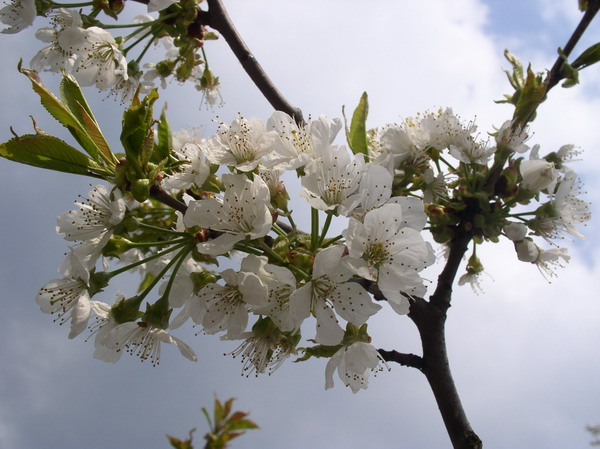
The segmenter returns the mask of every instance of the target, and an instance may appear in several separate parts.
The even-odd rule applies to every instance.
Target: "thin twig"
[[[430,298],[430,302],[437,307],[444,313],[450,306],[451,300],[452,288],[458,269],[472,236],[468,233],[459,229],[456,234],[450,245],[450,250],[446,264],[439,276],[437,286],[435,291]]]
[[[571,53],[576,45],[591,22],[600,9],[600,1],[596,0],[591,0],[581,20],[562,50],[565,56],[568,57]],[[547,91],[554,87],[562,78],[561,73],[561,69],[564,62],[563,58],[559,56],[553,66],[548,75],[547,82]]]
[[[200,16],[204,24],[216,30],[223,36],[233,52],[249,76],[275,110],[282,111],[293,117],[299,125],[304,123],[301,110],[293,106],[280,92],[269,78],[264,70],[238,33],[226,10],[225,9],[221,0],[208,0],[209,9],[207,13]]]
[[[389,351],[382,349],[378,349],[378,351],[382,357],[386,362],[395,362],[401,365],[415,368],[421,371],[423,366],[423,361],[421,357],[417,355],[413,354],[400,353],[394,350]]]
[[[184,214],[187,210],[187,206],[182,202],[171,196],[160,187],[155,185],[151,187],[150,191],[151,197],[163,203]]]

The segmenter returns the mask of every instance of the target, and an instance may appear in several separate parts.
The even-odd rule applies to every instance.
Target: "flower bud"
[[[142,202],[148,199],[150,195],[150,179],[136,179],[132,184],[131,188],[131,192],[133,196],[136,201]]]
[[[538,159],[536,160],[527,160],[522,162],[520,166],[521,175],[523,179],[521,185],[525,189],[536,192],[547,188],[555,183],[557,179],[557,176],[554,164],[543,159]]]
[[[504,231],[506,235],[510,240],[515,242],[523,240],[526,236],[527,232],[527,226],[522,223],[512,222],[507,224],[503,227],[503,231]]]
[[[539,254],[539,250],[536,244],[534,242],[528,239],[526,239],[514,243],[517,254],[517,256],[520,261],[534,263],[537,259]]]

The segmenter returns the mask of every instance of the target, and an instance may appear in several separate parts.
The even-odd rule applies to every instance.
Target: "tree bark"
[[[433,393],[454,449],[482,449],[482,442],[472,428],[467,418],[452,376],[448,360],[445,338],[445,327],[446,313],[441,311],[430,302],[420,299],[412,303],[410,316],[417,326],[422,340],[423,353],[421,370],[426,377]]]

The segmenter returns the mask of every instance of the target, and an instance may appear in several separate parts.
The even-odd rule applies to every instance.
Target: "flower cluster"
[[[157,80],[162,88],[166,87],[166,81],[170,76],[180,81],[192,80],[197,89],[202,92],[204,101],[212,107],[220,100],[219,79],[209,69],[202,45],[205,40],[216,39],[216,35],[206,30],[204,26],[199,24],[199,2],[180,2],[173,0],[151,0],[147,6],[147,14],[136,16],[131,24],[105,25],[97,16],[102,11],[115,20],[123,8],[123,2],[109,2],[88,12],[81,8],[69,9],[67,5],[37,4],[32,0],[12,0],[0,10],[0,22],[6,26],[1,32],[5,34],[13,34],[33,25],[37,16],[48,17],[49,25],[37,29],[35,36],[46,45],[31,59],[31,68],[37,71],[71,71],[82,86],[93,86],[121,97],[124,102],[130,100],[137,89],[146,94],[156,87]],[[156,63],[141,63],[151,45],[164,48],[164,58]],[[145,41],[145,46],[135,58],[132,54],[133,48]],[[113,35],[114,30],[128,32],[133,28],[134,32],[124,35]]]
[[[60,324],[70,322],[72,338],[84,330],[92,316],[97,358],[115,363],[124,351],[158,365],[161,343],[173,344],[190,360],[198,359],[191,348],[171,333],[190,321],[198,332],[241,342],[231,355],[241,357],[245,374],[273,373],[289,356],[305,351],[302,360],[314,356],[331,357],[326,369],[326,388],[331,387],[336,369],[343,383],[355,392],[367,386],[369,373],[386,366],[366,331],[369,318],[385,308],[369,292],[378,292],[396,314],[409,314],[412,302],[428,293],[422,272],[436,261],[432,244],[424,239],[423,232],[428,229],[439,246],[449,245],[458,235],[467,234],[473,241],[473,252],[460,283],[469,282],[476,288],[483,267],[475,252],[475,246],[505,237],[514,242],[518,260],[533,263],[546,275],[569,256],[562,248],[543,249],[534,242],[535,236],[552,242],[565,234],[580,236],[576,226],[590,218],[587,204],[577,196],[579,183],[568,163],[578,154],[572,145],[564,147],[542,158],[537,146],[529,150],[527,131],[504,123],[491,143],[480,139],[474,123],[464,123],[449,109],[428,113],[369,132],[368,152],[354,151],[334,142],[342,122],[321,117],[301,124],[279,111],[266,120],[238,117],[229,125],[221,123],[215,135],[207,139],[184,139],[170,145],[169,163],[154,164],[152,182],[179,205],[178,212],[153,198],[133,200],[133,177],[120,181],[110,193],[102,186],[95,187],[78,209],[59,216],[57,231],[76,243],[60,270],[63,278],[49,281],[36,298],[43,312],[56,314]],[[93,300],[115,275],[136,269],[142,273],[140,293],[131,297],[119,296],[113,305]],[[282,175],[286,170],[297,176],[311,221],[310,233],[296,227]],[[339,234],[330,235],[330,223],[337,217],[347,224]],[[300,347],[303,338],[317,346]],[[124,266],[109,271],[112,261]],[[97,266],[103,255],[102,270]]]

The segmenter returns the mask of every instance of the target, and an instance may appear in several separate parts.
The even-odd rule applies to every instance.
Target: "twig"
[[[568,57],[571,53],[576,45],[591,22],[600,9],[600,1],[596,0],[590,0],[587,8],[581,20],[562,50],[565,56]],[[547,91],[554,87],[562,78],[560,71],[564,62],[563,57],[558,57],[548,75],[547,82]]]
[[[183,203],[175,198],[171,196],[160,187],[155,185],[151,187],[150,192],[151,197],[167,205],[180,212],[185,214],[187,210],[187,206]]]
[[[223,5],[221,0],[208,0],[209,9],[207,13],[200,16],[205,24],[218,31],[225,39],[233,52],[249,76],[275,110],[283,111],[294,118],[297,124],[303,124],[304,122],[301,110],[292,106],[271,81],[262,67],[247,46],[237,31],[228,14]]]
[[[467,232],[457,229],[456,234],[450,245],[450,250],[447,262],[443,270],[439,275],[436,290],[430,298],[430,302],[437,307],[445,314],[446,310],[450,307],[451,300],[452,288],[458,269],[472,236]]]
[[[415,368],[422,371],[423,362],[422,358],[418,355],[412,354],[401,353],[394,350],[389,351],[382,349],[378,349],[378,351],[382,357],[386,362],[395,362],[401,365]]]

